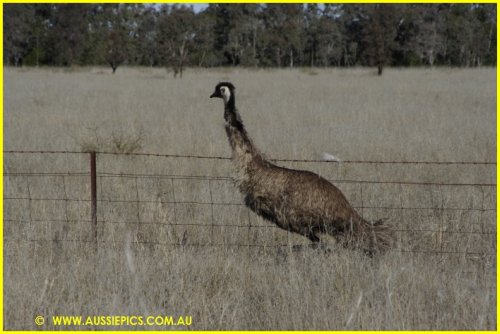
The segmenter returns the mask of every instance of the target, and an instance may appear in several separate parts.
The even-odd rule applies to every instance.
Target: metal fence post
[[[96,170],[96,152],[90,152],[90,166],[91,188],[91,209],[92,229],[92,233],[94,241],[97,245],[97,203]]]

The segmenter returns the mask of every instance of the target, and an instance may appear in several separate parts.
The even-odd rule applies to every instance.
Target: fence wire
[[[307,247],[311,244],[291,244],[287,233],[280,230],[277,226],[257,220],[240,201],[217,201],[213,199],[217,192],[217,184],[234,181],[231,176],[185,175],[172,173],[158,174],[136,173],[116,173],[97,166],[97,177],[100,188],[96,199],[90,198],[90,190],[84,195],[80,188],[76,190],[68,185],[70,179],[82,179],[90,187],[90,172],[76,171],[51,172],[41,171],[20,172],[6,168],[3,178],[9,180],[10,186],[4,194],[4,229],[13,230],[25,228],[31,231],[37,230],[37,225],[45,227],[45,238],[35,237],[24,230],[16,235],[7,236],[7,241],[43,243],[50,242],[114,244],[126,243],[124,240],[103,238],[110,227],[120,226],[137,227],[135,244],[176,247],[272,248],[293,247]],[[401,247],[396,250],[403,253],[448,254],[479,256],[496,256],[496,224],[485,224],[484,214],[490,214],[490,221],[496,214],[496,208],[485,206],[485,191],[496,192],[496,183],[472,183],[408,181],[349,179],[329,179],[334,183],[359,185],[360,200],[353,207],[362,214],[367,210],[380,210],[402,216],[406,215],[429,216],[437,222],[431,228],[425,224],[408,227],[394,226]],[[445,206],[443,200],[441,204],[416,206],[406,205],[365,205],[362,191],[371,185],[389,185],[434,187],[444,199],[443,187],[475,188],[482,194],[479,205]],[[351,161],[341,161],[348,164],[436,165],[445,167],[452,165],[487,166],[496,170],[496,162],[452,161]],[[171,199],[158,198],[152,199],[141,198],[139,180],[165,180],[171,193]],[[183,199],[176,183],[180,180],[188,180],[208,185],[208,200]],[[199,159],[230,160],[228,157],[142,153],[125,154],[108,152],[97,152],[98,155],[115,156],[158,157],[176,159]],[[134,182],[124,191],[135,198],[105,197],[103,180],[127,180]],[[56,178],[61,182],[52,185],[63,189],[62,196],[36,196],[44,191],[35,185],[39,178]],[[237,223],[219,222],[216,216],[219,210],[231,207],[246,210],[245,219],[233,217]],[[84,155],[89,153],[66,151],[4,151],[4,155],[19,155],[23,157],[35,155]],[[451,228],[444,222],[447,214],[467,220],[468,215],[478,215],[478,223]],[[216,240],[215,228],[246,230],[246,238],[242,234],[222,242]],[[93,200],[97,200],[98,214],[97,223],[99,231],[97,239],[91,237],[90,205]],[[80,225],[81,236],[71,238],[61,237],[61,233],[52,233],[51,224],[62,225],[67,235],[71,235],[70,228]],[[141,206],[155,205],[168,212],[164,217],[148,218]],[[285,233],[266,243],[259,242],[260,231],[278,231]],[[45,207],[64,208],[64,217],[47,216],[48,209],[39,210],[39,202]],[[325,163],[321,160],[285,159],[270,159],[279,162]],[[412,238],[429,248],[405,247],[405,241]],[[164,235],[167,240],[159,240],[155,227],[170,228]],[[203,222],[192,216],[199,206],[203,208]],[[15,213],[15,206],[27,205],[27,211],[21,214]],[[76,204],[84,206],[77,208],[82,215],[75,215],[69,207]],[[131,214],[135,219],[125,219],[119,214],[123,210]],[[12,193],[14,188],[22,189],[24,183],[27,191],[21,194]],[[141,233],[141,229],[149,226],[154,228],[148,233]],[[185,219],[181,217],[182,207],[188,207]],[[198,236],[191,242],[193,232],[202,235],[202,242]],[[486,240],[487,245],[477,248],[472,247]],[[67,195],[75,192],[83,195],[79,197]],[[114,212],[115,218],[109,218],[107,212]],[[453,241],[466,244],[452,246]],[[127,208],[117,207],[123,203]]]
[[[282,162],[295,162],[318,163],[330,163],[337,164],[341,163],[352,164],[401,164],[424,165],[496,165],[496,162],[490,161],[412,161],[396,160],[392,161],[388,160],[384,161],[366,160],[344,160],[340,161],[330,160],[306,159],[270,159],[271,161]],[[135,156],[150,157],[179,158],[205,159],[218,160],[231,160],[231,157],[217,156],[189,155],[150,153],[120,153],[114,152],[96,151],[95,154],[106,155]],[[39,150],[5,150],[3,154],[88,154],[88,152],[61,150],[49,150],[45,151]]]

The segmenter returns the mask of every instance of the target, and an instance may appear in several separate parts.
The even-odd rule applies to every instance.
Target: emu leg
[[[317,249],[320,243],[320,239],[319,238],[315,233],[316,232],[312,231],[308,233],[307,238],[309,238],[313,243],[309,246],[313,249]]]
[[[309,248],[316,250],[318,247],[320,243],[320,239],[319,238],[313,231],[309,231],[309,232],[305,234],[303,233],[299,233],[307,237],[307,238],[313,242],[312,244],[306,245],[294,245],[292,246],[292,250],[296,252],[298,251],[302,251],[302,250],[304,247],[303,246],[311,247]],[[288,233],[293,232],[289,228]],[[296,233],[297,233],[299,232],[294,232]]]
[[[314,231],[311,231],[305,236],[309,239],[314,243],[319,243],[320,239],[319,238],[315,233]]]
[[[318,237],[314,231],[311,231],[307,236],[313,243],[309,245],[313,250],[316,250],[321,249],[325,254],[329,254],[331,253],[331,249],[329,248],[328,248],[327,244],[321,242],[320,238]]]

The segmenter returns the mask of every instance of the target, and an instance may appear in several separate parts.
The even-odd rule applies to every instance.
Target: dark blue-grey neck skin
[[[231,146],[233,150],[238,146],[247,152],[256,152],[252,142],[246,130],[239,114],[235,106],[235,98],[234,91],[232,91],[229,100],[225,103],[225,107],[224,118],[226,122],[226,132]]]
[[[226,121],[229,124],[238,128],[244,128],[241,120],[235,106],[235,98],[234,91],[231,91],[230,97],[226,104],[225,100],[224,102],[225,104],[225,108],[224,117]]]

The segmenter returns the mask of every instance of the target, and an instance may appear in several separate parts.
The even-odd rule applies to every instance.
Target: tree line
[[[154,5],[140,4],[4,4],[4,64],[14,66],[36,66],[109,65],[114,72],[121,64],[144,66],[165,66],[173,68],[175,75],[180,74],[185,66],[213,67],[218,66],[273,67],[322,66],[376,66],[381,74],[384,66],[469,66],[496,65],[496,4],[228,4],[210,4],[203,10],[196,12],[192,6],[171,4]]]

